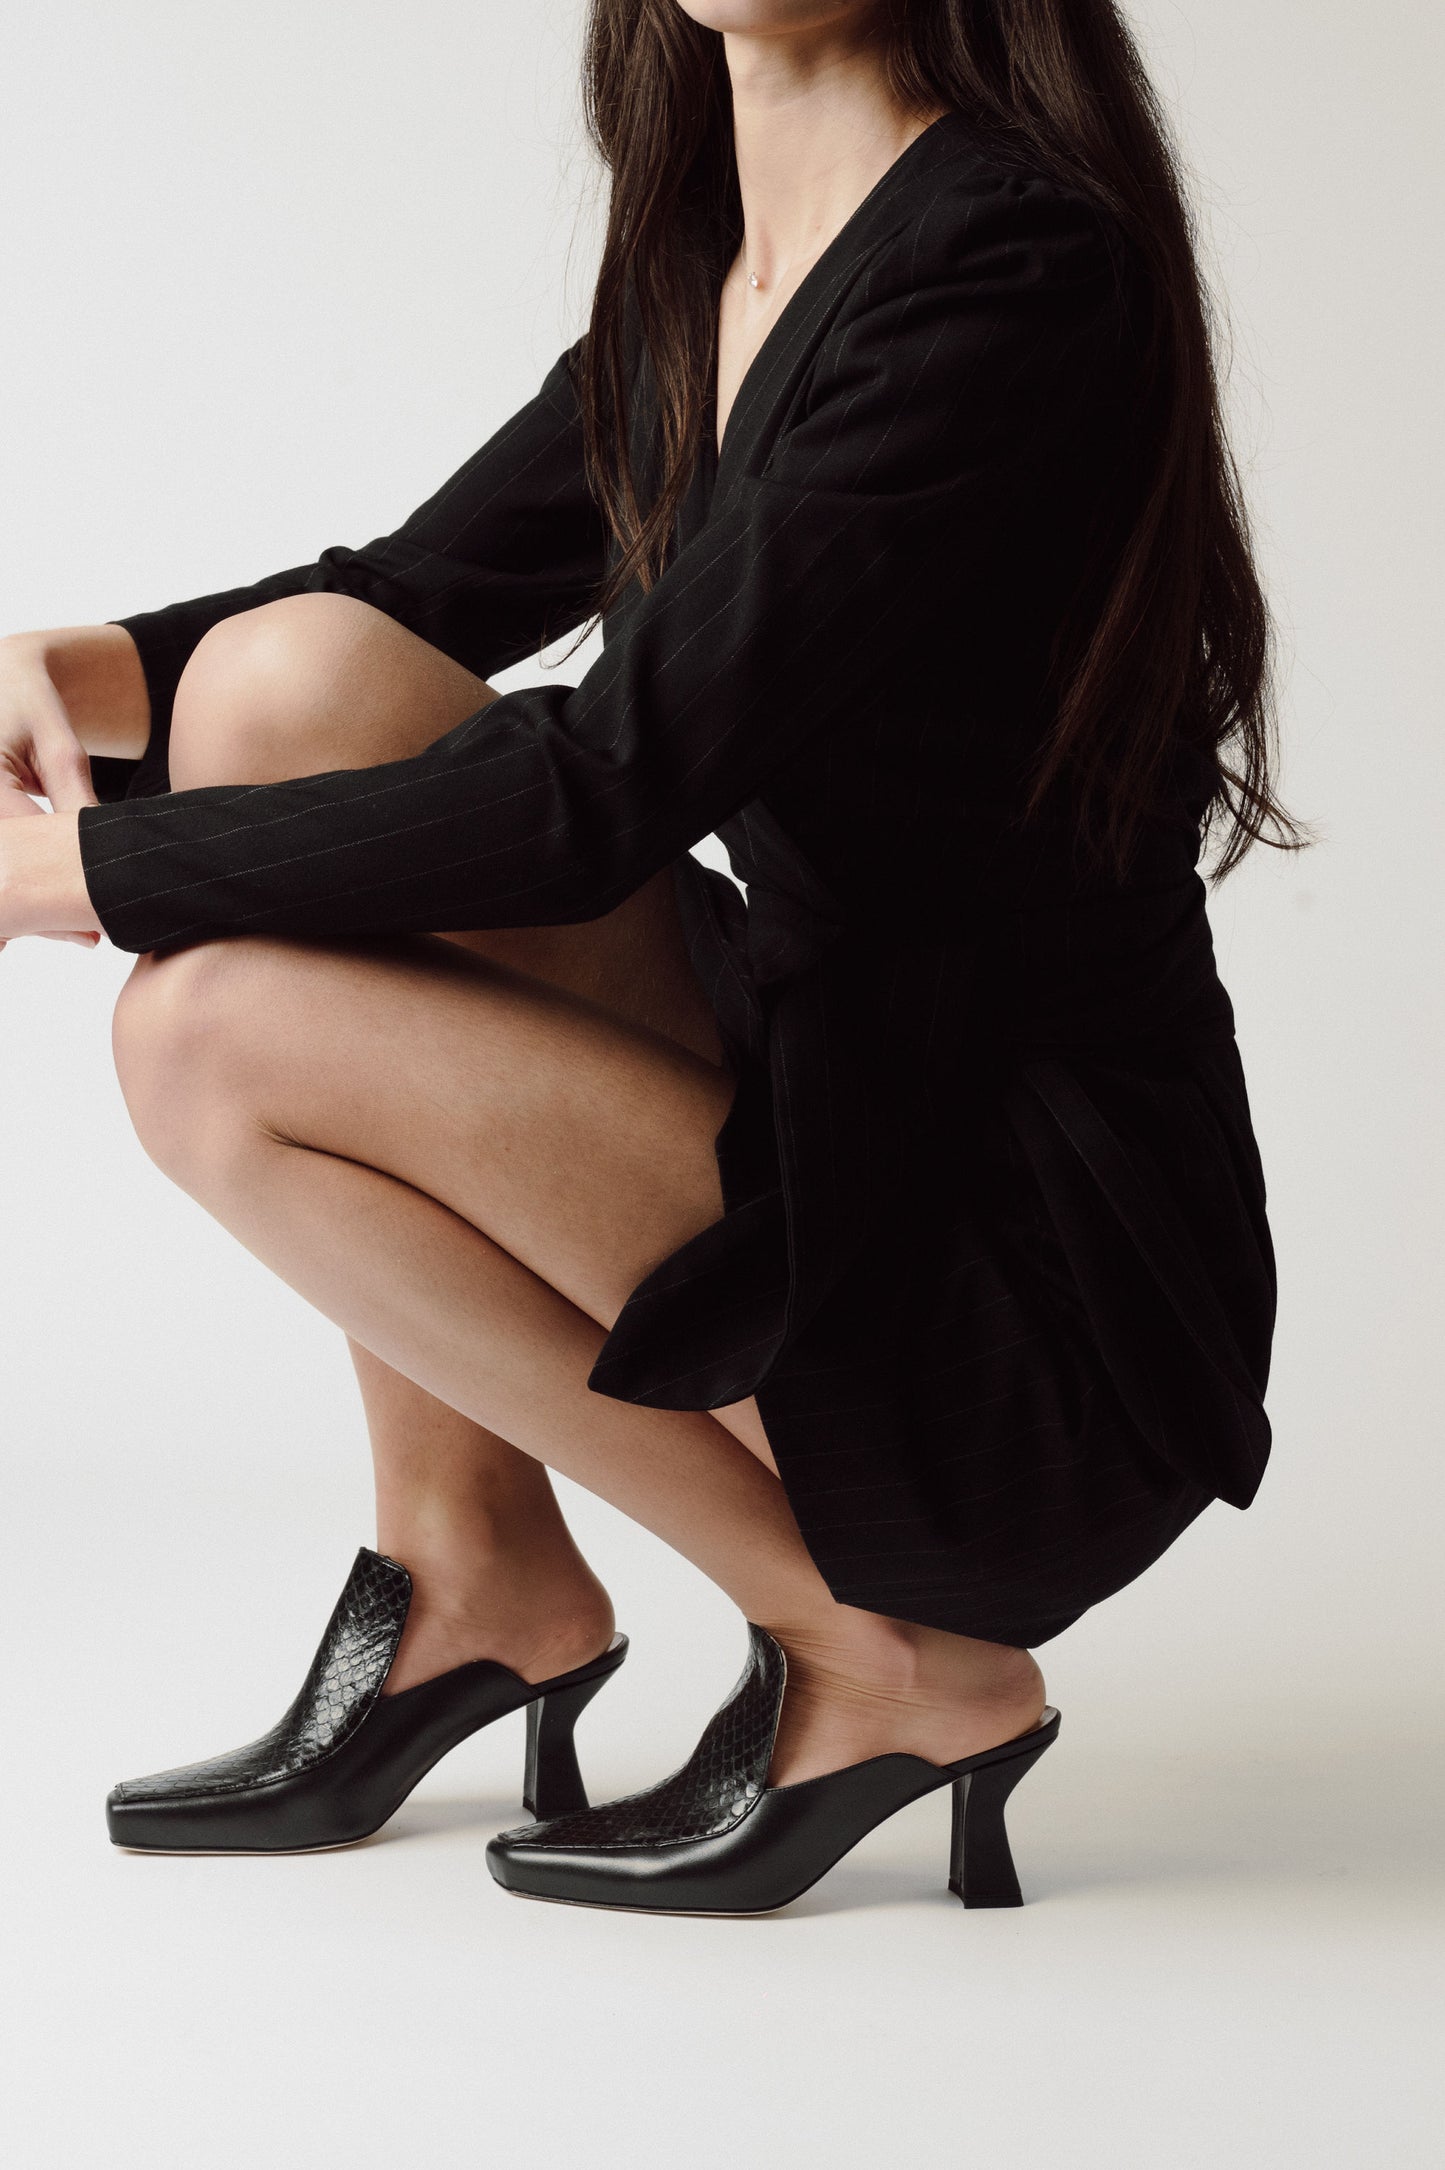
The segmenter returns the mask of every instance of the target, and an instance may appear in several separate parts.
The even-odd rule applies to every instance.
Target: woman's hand
[[[38,933],[92,947],[99,938],[80,867],[75,816],[80,807],[97,803],[86,748],[133,757],[142,752],[149,727],[149,702],[138,652],[127,631],[116,625],[103,625],[15,635],[0,639],[0,944],[20,933]],[[44,817],[38,798],[48,798],[54,814]]]
[[[50,671],[47,635],[15,635],[0,641],[0,819],[36,815],[35,797],[48,798],[56,811],[73,812],[81,805],[96,803],[88,757]]]
[[[100,923],[88,895],[80,853],[76,813],[41,814],[32,806],[35,817],[0,821],[0,948],[17,936],[38,934],[74,941],[93,947],[100,937]]]

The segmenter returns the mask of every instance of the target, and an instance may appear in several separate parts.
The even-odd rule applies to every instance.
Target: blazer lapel
[[[878,246],[918,215],[929,194],[929,177],[968,154],[974,138],[959,115],[950,113],[923,131],[890,167],[820,255],[781,312],[745,374],[730,410],[720,456],[716,459],[711,511],[720,508],[738,478],[756,469],[758,459],[782,425],[834,316]]]

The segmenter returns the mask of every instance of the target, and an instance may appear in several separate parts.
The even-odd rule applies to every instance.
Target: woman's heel
[[[542,1819],[587,1809],[589,1804],[576,1753],[573,1730],[580,1715],[617,1667],[613,1663],[590,1678],[544,1695],[527,1705],[523,1805],[534,1818]]]
[[[1028,1740],[1028,1746],[989,1754],[998,1760],[968,1759],[971,1767],[961,1768],[954,1781],[949,1889],[969,1908],[1020,1906],[1023,1902],[1005,1825],[1005,1805],[1013,1789],[1058,1735],[1059,1713],[1052,1712]]]

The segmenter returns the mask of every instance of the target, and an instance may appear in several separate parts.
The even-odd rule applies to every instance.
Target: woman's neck
[[[936,115],[904,112],[889,91],[875,46],[833,30],[794,34],[728,34],[724,42],[732,86],[735,144],[743,212],[747,268],[761,288],[770,290],[816,257],[894,160]]]

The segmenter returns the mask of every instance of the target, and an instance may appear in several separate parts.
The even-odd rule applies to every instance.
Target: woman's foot
[[[350,1844],[379,1830],[442,1755],[496,1719],[528,1707],[523,1802],[537,1817],[577,1813],[588,1805],[572,1737],[577,1717],[626,1658],[626,1638],[619,1636],[560,1687],[551,1681],[545,1693],[494,1664],[460,1664],[404,1696],[382,1692],[413,1605],[412,1577],[399,1562],[362,1547],[299,1691],[276,1726],[237,1749],[115,1787],[106,1807],[113,1842],[142,1851],[274,1853]]]
[[[1003,1816],[1007,1797],[1058,1734],[1057,1711],[1004,1743],[958,1758],[960,1706],[954,1703],[946,1726],[900,1724],[896,1695],[881,1726],[850,1721],[835,1731],[828,1753],[818,1732],[815,1761],[844,1760],[842,1769],[810,1772],[806,1762],[782,1765],[769,1785],[768,1755],[793,1684],[785,1653],[773,1634],[751,1622],[747,1665],[685,1763],[659,1784],[607,1805],[500,1833],[487,1847],[488,1868],[502,1886],[532,1897],[640,1911],[741,1915],[772,1911],[799,1897],[871,1831],[907,1805],[932,1792],[953,1792],[948,1886],[967,1907],[1003,1907],[1022,1903]],[[1002,1682],[1002,1669],[977,1645],[962,1654],[976,1681],[988,1675]],[[934,1660],[943,1672],[960,1654],[920,1647],[912,1677],[916,1688]],[[863,1635],[844,1629],[854,1690]],[[1008,1695],[991,1708],[992,1727],[1017,1719],[1022,1698],[1005,1721]],[[885,1752],[901,1745],[917,1748],[918,1755]],[[850,1692],[845,1708],[856,1713],[859,1700]],[[875,1647],[875,1671],[889,1669]],[[797,1736],[801,1699],[790,1722]]]
[[[1045,1705],[1043,1674],[1027,1650],[958,1636],[841,1606],[823,1630],[775,1630],[787,1654],[787,1682],[768,1780],[773,1787],[808,1780],[885,1753],[905,1752],[942,1765],[1010,1741],[1038,1724]]]
[[[608,1592],[575,1549],[541,1554],[516,1546],[460,1559],[420,1556],[414,1546],[389,1553],[412,1574],[413,1596],[401,1642],[382,1691],[387,1697],[462,1665],[484,1658],[506,1666],[528,1682],[548,1680],[588,1663],[608,1648],[617,1625]]]

